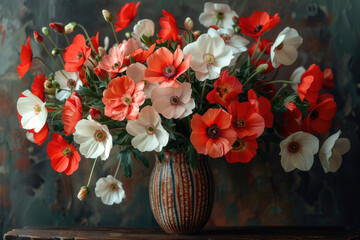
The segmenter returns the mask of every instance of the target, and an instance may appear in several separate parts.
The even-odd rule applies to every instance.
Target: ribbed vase
[[[156,160],[155,166],[151,175],[149,187],[150,203],[155,219],[163,230],[168,233],[188,234],[198,232],[205,226],[210,217],[214,199],[214,184],[213,175],[207,158],[199,158],[195,171],[191,166],[185,157],[183,153],[173,154],[166,151],[163,161]]]

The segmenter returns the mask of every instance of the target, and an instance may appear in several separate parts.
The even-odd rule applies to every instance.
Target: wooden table
[[[360,240],[360,231],[352,230],[347,230],[343,228],[333,227],[314,228],[310,227],[213,227],[205,228],[201,233],[193,235],[169,235],[165,233],[160,229],[119,228],[88,227],[84,228],[65,227],[39,228],[30,227],[32,228],[14,229],[5,234],[3,240],[10,240],[15,239],[19,240],[32,239],[43,240],[47,239],[56,240],[75,240],[96,239],[103,240],[126,239],[166,239],[170,240],[175,239],[239,239],[248,240],[257,239],[261,240],[270,239],[328,239],[345,239]]]

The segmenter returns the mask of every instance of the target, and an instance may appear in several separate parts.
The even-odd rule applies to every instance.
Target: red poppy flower
[[[99,33],[98,31],[96,35],[91,37],[90,40],[92,44],[95,49],[96,53],[99,54],[98,50],[99,46]]]
[[[86,73],[83,67],[79,72],[79,77],[83,84],[83,85],[88,87],[89,86],[90,86],[88,82],[87,81],[86,77]]]
[[[190,65],[191,55],[187,56],[183,62],[184,55],[182,51],[179,46],[173,55],[166,47],[161,47],[148,57],[147,62],[148,67],[149,68],[145,69],[144,76],[145,79],[150,82],[161,82],[160,87],[177,87],[180,85],[176,79],[189,68]]]
[[[267,13],[268,12],[260,11],[256,11],[249,17],[240,17],[239,20],[239,27],[241,28],[241,32],[248,36],[257,37],[261,36],[266,32],[270,30],[276,26],[280,21],[281,20],[277,13],[276,14],[272,16]]]
[[[64,134],[67,135],[71,134],[75,132],[75,127],[78,121],[82,120],[82,104],[79,94],[74,91],[72,95],[68,98],[66,100],[65,105],[62,112],[62,120],[64,123]]]
[[[44,143],[48,136],[49,132],[49,128],[47,122],[42,129],[37,133],[33,130],[28,130],[26,134],[26,138],[30,141],[40,146],[41,145]]]
[[[45,75],[36,75],[33,81],[33,83],[31,87],[31,92],[38,97],[44,102],[45,102],[45,95],[44,88],[44,84],[47,79]]]
[[[174,42],[177,41],[179,32],[176,21],[173,15],[170,13],[164,10],[162,10],[162,12],[164,16],[160,18],[160,24],[162,28],[159,32],[158,35],[161,39],[168,39],[174,41]]]
[[[302,113],[297,107],[291,104],[289,104],[293,106],[288,106],[290,109],[287,111],[285,111],[282,117],[284,122],[283,121],[282,130],[282,134],[285,138],[286,137],[296,132],[301,131],[302,119]]]
[[[231,149],[225,156],[226,160],[230,163],[238,163],[236,162],[246,163],[250,162],[257,153],[258,144],[256,140],[256,136],[246,136],[248,137],[241,138],[237,138],[237,140],[232,144],[232,148]]]
[[[98,67],[93,69],[96,75],[99,77],[103,79],[106,77],[106,73],[107,73],[106,71]]]
[[[314,64],[312,64],[308,69],[306,72],[301,75],[301,81],[298,85],[298,93],[299,97],[303,102],[305,98],[309,103],[316,103],[317,99],[319,95],[319,92],[323,84],[323,74],[318,65]]]
[[[123,76],[121,77],[117,77],[111,80],[109,84],[108,83],[108,88],[104,91],[102,100],[105,105],[105,115],[115,120],[121,121],[125,119],[130,120],[137,120],[139,113],[139,107],[144,103],[145,99],[145,94],[143,91],[144,83],[142,82],[135,84],[133,80],[127,76]]]
[[[236,77],[232,75],[228,76],[228,70],[223,70],[225,71],[221,72],[220,76],[214,83],[214,89],[208,93],[207,97],[205,98],[211,103],[215,103],[217,102],[223,106],[227,108],[232,101],[238,101],[238,94],[242,93],[242,89],[243,85],[240,82]]]
[[[130,55],[125,57],[123,63],[125,65],[130,65],[130,57],[132,57],[133,58],[135,62],[143,63],[146,62],[147,58],[154,52],[156,45],[157,44],[154,44],[150,46],[148,50],[143,50],[145,49],[140,48],[131,53]]]
[[[232,116],[232,124],[233,128],[236,132],[238,137],[241,138],[254,135],[258,137],[263,133],[265,126],[265,122],[263,117],[259,113],[255,112],[253,106],[248,102],[241,102],[233,101],[229,106],[228,111]]]
[[[323,88],[329,90],[333,88],[334,86],[334,76],[331,68],[325,68],[324,72],[323,73]]]
[[[41,43],[42,43],[44,39],[43,36],[36,31],[33,31],[33,36],[36,42]]]
[[[26,46],[22,44],[21,54],[20,52],[21,65],[20,63],[17,67],[17,69],[19,76],[19,78],[22,78],[29,69],[30,69],[32,61],[32,56],[33,56],[31,47],[30,42],[30,37],[29,35],[27,41]]]
[[[304,119],[303,123],[304,131],[314,134],[317,133],[321,134],[325,133],[330,129],[333,117],[335,116],[337,109],[337,105],[332,95],[327,93],[321,95],[318,99],[316,104],[310,104],[308,109],[309,115]]]
[[[137,2],[136,4],[132,2],[128,3],[127,3],[117,12],[116,16],[117,22],[114,22],[115,27],[116,25],[115,31],[117,32],[125,28],[130,25],[131,21],[136,17],[137,13],[137,9],[140,3],[141,2]]]
[[[101,116],[102,112],[101,114],[101,111],[96,108],[91,108],[89,112],[90,112],[91,118],[96,120],[97,119]]]
[[[266,98],[262,96],[261,96],[258,98],[254,90],[250,89],[248,92],[248,99],[250,103],[253,107],[255,111],[256,112],[260,114],[264,119],[265,121],[265,127],[270,128],[272,127],[273,123],[273,114],[271,111],[271,105],[270,101]]]
[[[66,175],[70,175],[78,169],[79,163],[81,159],[79,154],[73,145],[69,144],[61,135],[57,133],[52,133],[52,141],[49,142],[47,146],[47,151],[49,156],[51,160],[51,164],[54,170],[58,172],[65,172]]]
[[[265,49],[264,53],[270,55],[271,47],[273,43],[273,41],[266,39],[261,39],[257,49],[257,53],[259,54]],[[258,38],[256,38],[255,41],[256,41],[248,50],[249,55],[251,58],[254,53],[257,45]]]
[[[202,116],[198,114],[194,114],[191,123],[192,132],[190,138],[191,142],[197,151],[197,152],[201,154],[208,155],[213,158],[218,158],[226,154],[230,150],[232,145],[236,139],[236,133],[233,129],[231,125],[231,115],[222,109],[210,109]]]
[[[91,48],[87,47],[85,39],[83,35],[79,34],[78,33],[73,40],[72,44],[68,46],[64,52],[63,57],[65,62],[65,70],[68,72],[77,72],[81,70],[83,66],[83,65],[89,57],[91,53]]]

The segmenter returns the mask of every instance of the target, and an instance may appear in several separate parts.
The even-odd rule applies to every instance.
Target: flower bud
[[[62,23],[58,23],[58,22],[56,23],[50,23],[49,25],[55,32],[59,34],[64,33],[65,29],[64,30],[64,25]]]
[[[42,33],[46,36],[49,36],[50,32],[49,34],[49,29],[47,27],[43,27],[42,29]]]
[[[241,32],[241,28],[238,26],[236,26],[234,30],[236,34],[237,33],[240,33]]]
[[[72,33],[72,32],[76,31],[77,27],[77,24],[74,22],[70,22],[72,23],[68,23],[65,27],[65,33],[68,34]]]
[[[95,120],[99,118],[101,115],[101,111],[96,108],[91,108],[90,111],[91,118]]]
[[[238,17],[237,16],[233,16],[232,19],[235,25],[236,24],[238,23]]]
[[[55,89],[60,89],[60,84],[55,80],[54,81],[53,79],[52,84]]]
[[[104,9],[103,11],[102,9],[102,14],[105,20],[110,23],[113,21],[113,16],[109,11]]]
[[[44,83],[44,92],[50,96],[48,97],[54,97],[55,95],[55,88],[53,86],[51,81],[50,80],[46,80]]]
[[[266,63],[262,64],[260,64],[256,69],[255,73],[259,74],[263,73],[267,70],[268,66],[268,64]]]
[[[89,195],[90,191],[90,189],[86,186],[82,186],[77,196],[77,197],[80,201],[84,199]]]
[[[106,55],[106,50],[103,48],[105,47],[99,46],[98,49],[99,56],[101,57],[105,55]]]
[[[130,32],[126,32],[125,34],[126,38],[130,38],[131,37],[131,33]]]
[[[194,32],[193,33],[196,39],[202,34],[200,30],[197,30]]]
[[[59,49],[55,48],[54,48],[51,53],[53,56],[57,56],[60,52]]]
[[[33,35],[36,42],[38,43],[42,43],[44,39],[43,40],[43,36],[36,31],[33,31]]]
[[[187,17],[184,22],[184,26],[186,30],[191,31],[193,30],[194,24],[194,23],[190,17]]]
[[[53,81],[54,79],[54,73],[50,73],[48,77],[48,79],[49,81]]]

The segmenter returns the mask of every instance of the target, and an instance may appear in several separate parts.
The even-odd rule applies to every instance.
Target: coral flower
[[[316,103],[317,99],[318,99],[319,93],[320,90],[323,85],[323,74],[318,65],[314,64],[312,64],[308,69],[306,72],[301,75],[301,81],[298,85],[298,89],[297,89],[299,97],[303,102],[305,98],[309,103]]]
[[[64,134],[67,135],[71,134],[75,132],[75,127],[78,121],[82,120],[82,104],[79,94],[74,91],[72,95],[66,100],[65,105],[62,112],[62,120],[64,124]]]
[[[161,82],[160,87],[178,87],[179,83],[177,82],[176,78],[186,71],[189,67],[191,58],[191,55],[188,55],[184,61],[181,60],[185,57],[179,46],[173,55],[167,48],[162,47],[157,50],[147,59],[147,63],[148,67],[145,71],[144,75],[146,80],[150,82]]]
[[[242,93],[242,87],[243,87],[239,80],[234,76],[232,75],[228,76],[228,71],[227,69],[222,72],[221,73],[219,79],[217,79],[214,83],[214,89],[208,93],[207,98],[206,96],[207,100],[211,103],[215,103],[217,102],[220,104],[225,107],[228,107],[232,100],[233,101],[237,101],[238,99],[238,94]]]
[[[197,152],[201,154],[208,155],[213,158],[218,158],[224,155],[230,151],[232,147],[232,144],[237,140],[236,134],[231,125],[231,115],[222,109],[210,109],[202,116],[198,114],[193,115],[191,123],[192,132],[190,138],[191,142],[197,151]]]
[[[84,64],[89,57],[91,53],[91,48],[87,47],[85,39],[83,35],[79,34],[78,33],[73,40],[72,44],[68,46],[64,52],[63,57],[65,62],[65,70],[68,72],[77,72],[81,70]]]
[[[137,13],[137,9],[140,3],[140,2],[135,3],[129,2],[131,3],[127,3],[117,12],[116,16],[117,22],[114,22],[115,27],[116,25],[115,31],[117,32],[125,28],[130,25],[131,21],[136,17]]]
[[[128,120],[137,120],[139,112],[139,107],[144,103],[145,99],[145,94],[143,91],[144,83],[140,82],[135,85],[134,81],[127,76],[113,78],[108,85],[108,89],[104,91],[102,100],[105,105],[105,115],[115,120],[121,121],[125,118]]]
[[[303,125],[306,132],[313,133],[317,133],[322,134],[327,132],[331,127],[332,119],[335,115],[337,110],[337,105],[332,95],[330,94],[322,94],[319,98],[316,104],[310,104],[308,111],[309,115],[304,119]]]
[[[159,37],[164,40],[167,39],[174,41],[174,42],[177,41],[177,37],[179,32],[176,21],[173,15],[170,13],[164,10],[162,10],[164,17],[161,17],[159,22],[160,22],[161,27],[162,27],[158,34]]]
[[[20,52],[21,65],[20,63],[17,67],[17,69],[19,76],[19,78],[22,78],[29,69],[30,69],[32,61],[32,56],[33,56],[31,47],[30,42],[30,37],[29,35],[27,41],[26,45],[22,45],[21,54]]]
[[[265,122],[265,127],[270,128],[272,127],[273,123],[273,114],[271,111],[271,105],[270,101],[266,98],[262,96],[259,97],[259,99],[254,91],[255,90],[250,89],[248,92],[248,99],[251,104],[254,108],[256,112],[257,112],[264,118]]]
[[[148,50],[144,50],[141,48],[138,49],[133,52],[128,56],[125,57],[124,60],[123,64],[126,65],[130,65],[130,58],[134,58],[132,59],[136,62],[142,63],[146,62],[147,58],[154,52],[156,45],[157,44],[154,44],[150,46]]]
[[[225,156],[226,160],[230,163],[238,163],[236,162],[246,163],[250,162],[257,153],[258,144],[255,135],[251,136],[250,136],[242,138],[237,138],[237,140],[232,144],[232,148],[231,149]]]
[[[26,138],[30,141],[40,146],[41,145],[44,143],[48,136],[49,132],[49,128],[47,122],[42,129],[37,133],[33,130],[28,130],[26,134]]]
[[[31,87],[31,92],[36,96],[42,101],[45,102],[46,98],[45,99],[44,84],[47,79],[45,75],[36,75],[33,81],[33,83]]]
[[[115,77],[117,74],[126,70],[126,66],[123,66],[124,54],[124,46],[123,48],[121,43],[120,45],[112,47],[109,51],[109,55],[107,55],[103,56],[98,66],[99,68],[104,70],[108,72],[111,78]]]
[[[260,11],[256,11],[249,17],[240,17],[239,20],[239,26],[241,29],[242,33],[249,36],[256,37],[261,36],[268,31],[269,31],[277,25],[280,21],[281,20],[277,13],[276,14],[272,16],[267,13],[268,12]]]
[[[228,110],[232,117],[232,125],[237,134],[238,138],[242,138],[246,136],[250,136],[254,135],[258,137],[263,133],[265,126],[265,122],[263,117],[259,113],[255,112],[253,106],[248,102],[244,102],[240,103],[234,100],[229,106]]]
[[[52,141],[49,142],[47,146],[47,151],[49,156],[51,160],[51,164],[54,170],[58,172],[65,172],[66,175],[70,175],[78,169],[79,163],[81,159],[79,154],[73,145],[69,144],[61,135],[57,133],[52,133]]]

